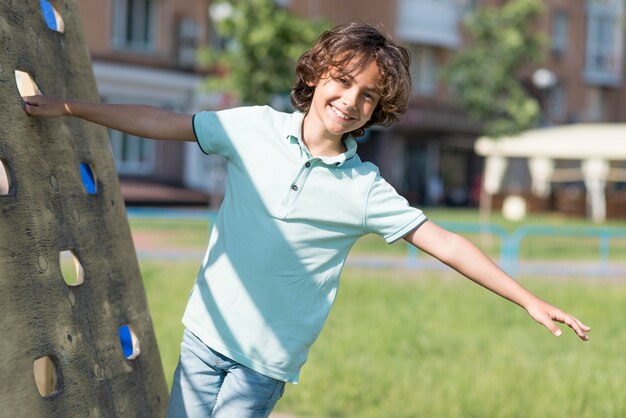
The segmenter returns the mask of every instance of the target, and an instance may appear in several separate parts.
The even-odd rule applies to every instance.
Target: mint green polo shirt
[[[427,219],[421,211],[411,207],[381,176],[373,164],[361,161],[356,153],[356,141],[351,138],[345,139],[346,153],[332,157],[313,157],[302,143],[301,132],[304,113],[280,113],[266,106],[238,108],[215,112],[202,112],[195,115],[193,125],[198,143],[204,153],[221,155],[227,159],[228,177],[227,189],[209,240],[208,248],[190,296],[183,320],[184,325],[212,349],[262,374],[281,380],[296,383],[310,347],[321,331],[337,294],[340,274],[349,251],[357,239],[368,233],[378,234],[390,243],[402,238]]]

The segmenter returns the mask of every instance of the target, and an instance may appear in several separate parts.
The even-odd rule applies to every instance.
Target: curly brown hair
[[[354,137],[362,136],[366,128],[375,125],[389,126],[398,120],[406,111],[411,90],[410,67],[410,54],[408,49],[399,45],[375,26],[364,23],[351,23],[338,26],[321,34],[315,45],[298,59],[296,69],[296,81],[290,95],[291,102],[295,109],[305,113],[309,110],[315,89],[314,85],[331,68],[338,69],[340,73],[339,77],[367,67],[372,62],[376,62],[380,74],[380,82],[379,87],[380,99],[369,121],[361,128],[349,133]]]

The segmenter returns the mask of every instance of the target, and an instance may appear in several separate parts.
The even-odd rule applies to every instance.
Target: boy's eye
[[[338,79],[340,83],[346,86],[350,84],[349,83],[347,79],[342,77]]]
[[[367,100],[371,101],[375,101],[376,100],[376,96],[372,93],[368,92],[364,92],[363,95],[366,99]]]

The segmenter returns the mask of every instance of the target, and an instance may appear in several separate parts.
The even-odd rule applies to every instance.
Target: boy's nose
[[[344,105],[351,109],[355,109],[356,107],[357,100],[358,96],[358,92],[356,92],[353,90],[347,90],[343,96],[343,101]]]

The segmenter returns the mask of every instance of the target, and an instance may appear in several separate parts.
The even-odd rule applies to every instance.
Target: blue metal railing
[[[626,240],[626,228],[594,227],[576,227],[529,225],[522,226],[509,233],[501,225],[459,222],[437,222],[441,227],[460,234],[483,234],[487,236],[493,236],[499,238],[499,265],[510,274],[514,276],[521,272],[533,274],[560,273],[598,275],[616,274],[626,276],[626,255],[616,263],[610,260],[613,241],[617,239]],[[551,262],[537,261],[532,269],[527,266],[528,260],[521,262],[521,245],[524,240],[533,237],[558,237],[562,238],[573,237],[594,238],[598,239],[598,259],[587,261],[585,268],[581,268],[579,260],[563,260],[559,262]],[[133,218],[197,219],[209,221],[211,225],[215,220],[217,212],[205,209],[135,208],[127,208],[128,217]],[[427,268],[431,265],[441,267],[440,263],[427,263],[419,261],[419,251],[413,246],[407,243],[407,252],[405,258],[404,266],[410,268]]]
[[[490,236],[495,236],[499,239],[500,243],[499,265],[508,272],[511,264],[511,251],[510,247],[511,239],[510,234],[502,226],[495,224],[487,224],[458,222],[437,222],[437,225],[450,231],[461,234],[478,234]],[[412,245],[407,243],[407,266],[412,266],[417,267],[416,259],[419,255],[419,250]]]
[[[130,218],[145,218],[170,219],[207,220],[211,222],[214,222],[217,212],[205,209],[187,209],[165,208],[139,207],[127,207],[127,216]]]
[[[579,273],[604,275],[612,273],[610,259],[612,241],[616,239],[626,239],[626,228],[592,227],[566,227],[531,225],[521,226],[509,234],[502,226],[490,224],[454,223],[440,222],[439,225],[446,229],[460,234],[473,233],[496,235],[500,240],[500,256],[499,265],[511,275],[517,275],[521,269],[521,246],[523,240],[533,237],[555,237],[560,238],[575,237],[594,238],[598,239],[598,259],[589,261],[586,268],[580,269]],[[563,259],[561,263],[537,263],[531,273],[553,273],[560,268],[563,272],[576,273],[577,265]],[[407,265],[416,265],[415,258],[419,255],[419,251],[407,243]],[[626,253],[622,262],[624,263],[623,270],[626,275]]]
[[[600,274],[606,274],[609,270],[609,257],[611,250],[611,241],[614,239],[626,239],[626,228],[590,227],[561,227],[529,225],[518,228],[511,234],[509,248],[509,262],[508,266],[512,274],[518,274],[520,267],[520,250],[522,241],[526,238],[531,236],[540,237],[575,237],[598,238],[598,255],[599,257],[596,269]],[[626,261],[626,255],[623,260]]]

